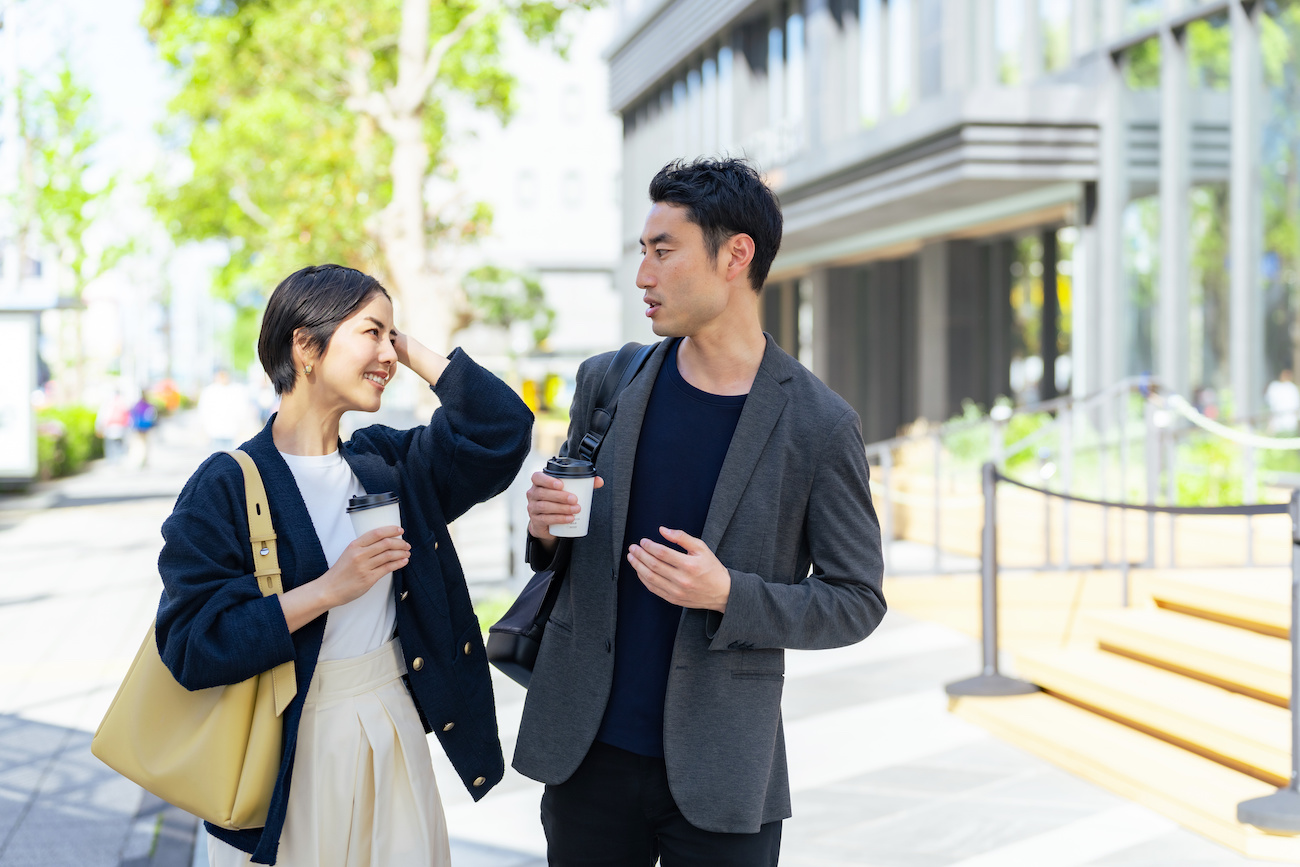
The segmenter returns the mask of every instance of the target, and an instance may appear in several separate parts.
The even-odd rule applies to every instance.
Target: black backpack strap
[[[579,446],[577,457],[593,462],[611,425],[619,396],[640,371],[658,344],[644,345],[629,341],[617,352],[602,379],[589,420],[588,429]]]

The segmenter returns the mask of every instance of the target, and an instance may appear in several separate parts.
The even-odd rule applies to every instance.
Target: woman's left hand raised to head
[[[405,332],[395,330],[393,345],[399,362],[413,371],[431,385],[436,385],[438,379],[449,363],[445,357],[428,348]]]

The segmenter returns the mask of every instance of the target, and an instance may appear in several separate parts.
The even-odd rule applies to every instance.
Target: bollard
[[[1237,810],[1238,821],[1268,832],[1292,834],[1300,833],[1300,706],[1300,654],[1296,653],[1300,645],[1298,630],[1300,626],[1300,489],[1292,492],[1290,507],[1293,537],[1291,619],[1290,629],[1291,647],[1291,772],[1289,785],[1270,795],[1241,802]]]
[[[981,589],[983,669],[978,676],[949,684],[944,688],[951,697],[973,696],[1002,696],[1026,694],[1040,691],[1036,685],[1000,674],[998,668],[996,517],[996,501],[997,467],[990,461],[982,466],[982,485],[985,505],[981,557]]]

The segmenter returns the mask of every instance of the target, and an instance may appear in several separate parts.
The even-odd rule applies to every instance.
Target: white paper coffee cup
[[[350,497],[347,511],[357,537],[376,528],[390,526],[402,526],[398,495],[390,492]]]
[[[570,523],[550,524],[548,529],[553,536],[570,538],[583,537],[588,533],[590,511],[596,473],[592,462],[576,458],[558,457],[549,460],[544,471],[548,475],[561,480],[565,491],[577,496],[579,511]]]

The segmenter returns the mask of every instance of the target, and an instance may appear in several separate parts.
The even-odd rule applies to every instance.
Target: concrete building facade
[[[969,399],[987,408],[1000,395],[1027,403],[1063,392],[1090,394],[1130,374],[1155,373],[1172,390],[1222,404],[1243,418],[1258,411],[1265,385],[1282,369],[1296,367],[1297,177],[1300,10],[1282,0],[626,0],[618,5],[619,33],[609,50],[611,107],[623,118],[623,205],[619,286],[634,281],[649,177],[670,158],[725,153],[753,158],[781,196],[787,232],[762,300],[767,331],[860,410],[867,440],[886,438],[915,418],[948,418]],[[623,322],[629,338],[648,335],[637,298],[628,297]]]

